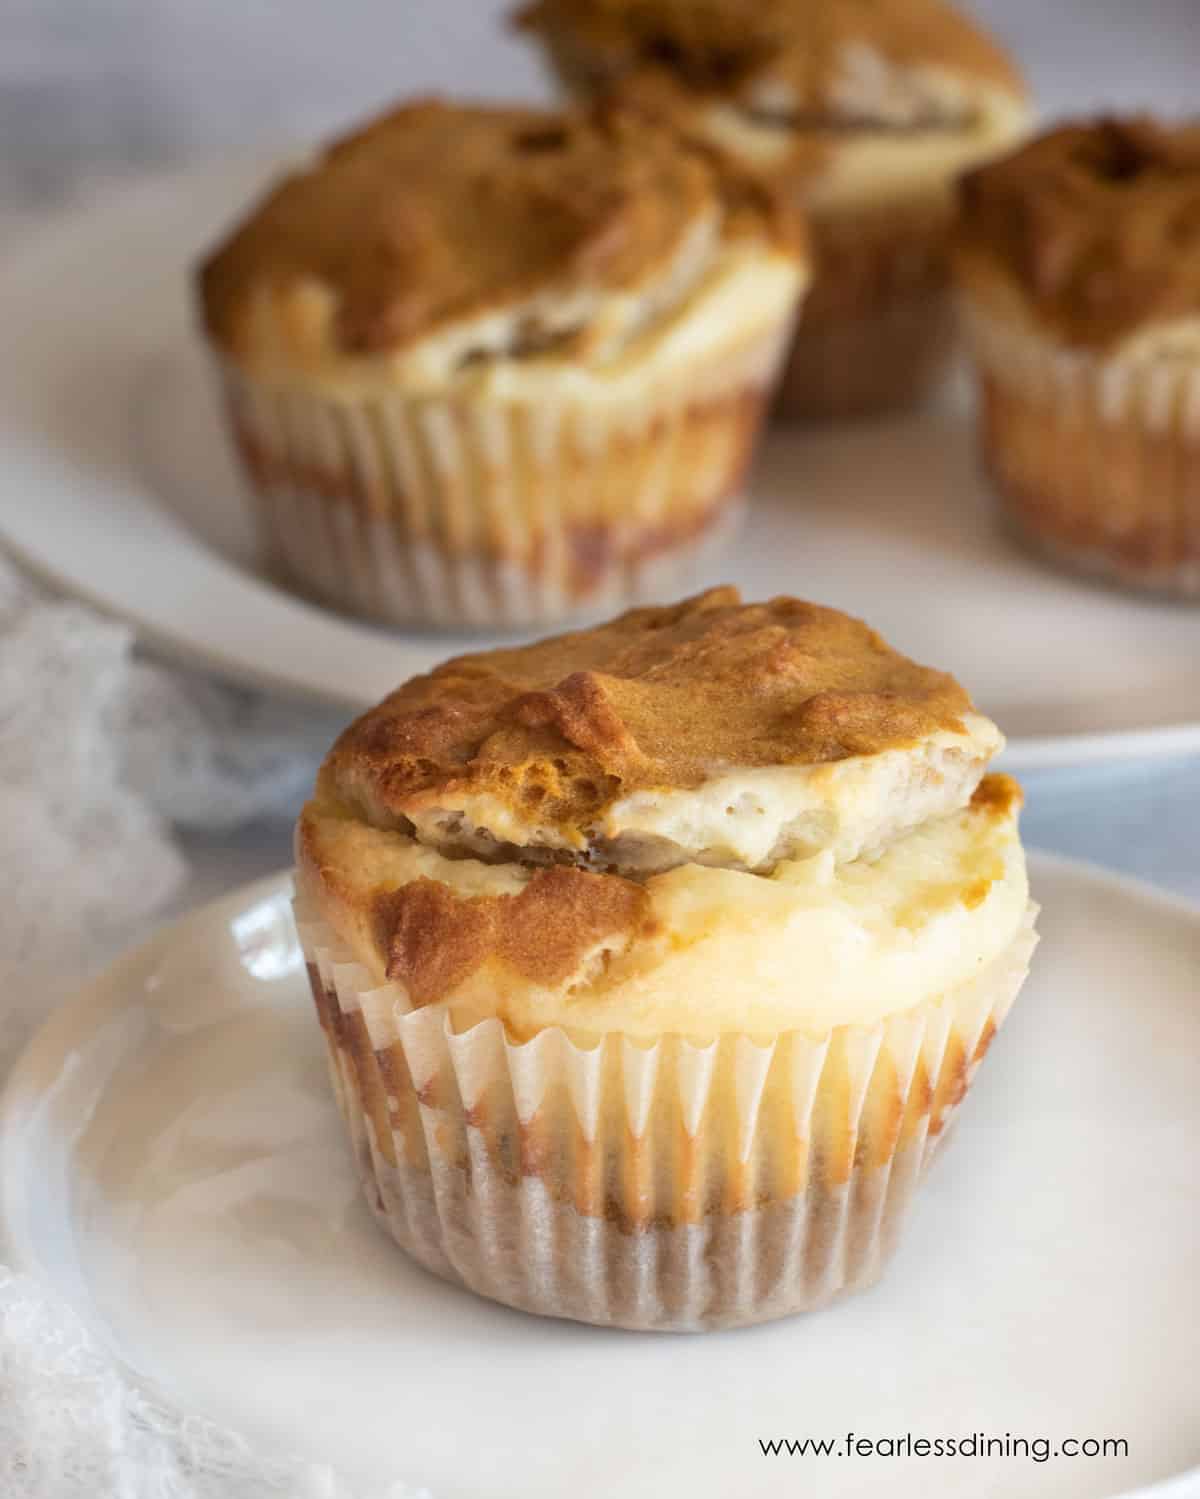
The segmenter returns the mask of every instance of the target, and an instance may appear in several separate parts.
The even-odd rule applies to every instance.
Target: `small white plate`
[[[359,710],[444,655],[481,643],[457,636],[387,633],[302,602],[262,576],[190,313],[189,265],[248,199],[263,172],[262,163],[157,180],[113,195],[38,233],[0,268],[5,347],[0,369],[0,532],[27,563],[56,583],[129,620],[157,647],[245,681]],[[1200,612],[1119,596],[1060,576],[1019,554],[997,531],[973,459],[969,417],[961,389],[939,408],[905,420],[818,432],[774,432],[757,469],[752,524],[712,579],[731,578],[754,597],[789,591],[861,613],[911,655],[955,671],[1009,733],[1013,767],[1200,747]]]
[[[14,1259],[56,1283],[139,1377],[191,1409],[367,1482],[398,1476],[445,1499],[772,1495],[1094,1499],[1130,1493],[1179,1496],[1200,1493],[1200,1275],[1200,1087],[1200,913],[1144,888],[1039,855],[1031,872],[1045,912],[1035,970],[922,1197],[906,1240],[878,1288],[821,1314],[752,1330],[694,1338],[616,1333],[525,1317],[447,1286],[409,1263],[368,1217],[335,1113],[281,875],[243,889],[164,932],[46,1025],[16,1070],[0,1111],[0,1199]],[[1127,1457],[764,1458],[758,1439],[845,1436],[1124,1439]]]

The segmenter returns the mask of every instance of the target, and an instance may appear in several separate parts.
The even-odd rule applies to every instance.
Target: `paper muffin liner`
[[[558,1028],[518,1042],[493,1018],[457,1033],[443,1005],[411,1010],[402,987],[376,984],[308,905],[297,899],[297,922],[329,1055],[331,1076],[371,1208],[399,1245],[429,1270],[489,1298],[530,1312],[634,1329],[696,1331],[763,1321],[812,1309],[875,1281],[897,1240],[916,1188],[1024,979],[1035,942],[1033,906],[1011,946],[971,983],[872,1026],[840,1026],[822,1039],[791,1031],[771,1041],[731,1034],[702,1045],[671,1035],[649,1045],[616,1033],[585,1046]]]
[[[1066,347],[995,315],[967,292],[963,300],[964,321],[978,367],[980,391],[980,444],[1008,522],[1022,541],[1068,569],[1130,587],[1200,601],[1200,364],[1183,358],[1107,358]]]
[[[945,197],[932,197],[812,218],[816,276],[781,379],[777,405],[782,416],[797,418],[844,418],[869,415],[910,406],[925,398],[945,375],[955,346],[956,322],[945,248],[950,213]]]
[[[221,363],[224,403],[268,554],[275,568],[302,590],[340,609],[386,623],[514,627],[546,622],[584,611],[609,610],[673,593],[728,539],[742,509],[746,471],[791,324],[732,338],[649,382],[592,396],[567,392],[505,400],[469,392],[413,397],[395,391],[358,399],[335,399],[299,386],[271,385]]]

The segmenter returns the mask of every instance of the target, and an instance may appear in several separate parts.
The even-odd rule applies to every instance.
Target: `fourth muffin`
[[[1027,544],[1074,569],[1137,588],[1200,602],[1200,123],[1173,126],[1147,116],[1068,124],[964,180],[955,259],[957,277],[980,373],[982,450],[1010,523]]]

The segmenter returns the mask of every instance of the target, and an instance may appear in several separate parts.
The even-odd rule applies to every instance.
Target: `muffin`
[[[405,105],[332,146],[277,186],[203,266],[198,280],[204,327],[218,358],[228,418],[273,563],[299,587],[331,605],[381,622],[515,626],[654,595],[725,539],[739,513],[749,456],[808,275],[801,228],[764,185],[616,107],[564,113],[426,102]]]
[[[693,135],[712,140],[807,207],[818,272],[784,377],[780,406],[792,415],[825,417],[869,414],[910,404],[924,396],[944,371],[954,332],[944,241],[953,217],[953,183],[958,173],[1010,147],[1027,129],[1029,114],[1023,82],[1002,50],[974,25],[937,0],[763,0],[753,8],[728,0],[536,0],[517,15],[519,24],[538,35],[562,80],[576,93],[617,92]]]
[[[1165,595],[1200,600],[1200,124],[1171,128],[1147,118],[1068,125],[1047,134],[1014,155],[968,176],[962,187],[954,266],[979,371],[981,446],[1006,516],[1019,537],[1051,558],[1084,573]]]
[[[1035,937],[1017,818],[1020,788],[985,768],[1003,739],[953,679],[901,657],[861,622],[787,597],[752,606],[724,587],[672,607],[638,609],[598,628],[454,661],[408,683],[347,729],[326,760],[297,830],[297,918],[338,1095],[372,1209],[404,1250],[435,1274],[531,1312],[638,1329],[700,1330],[756,1322],[816,1307],[875,1279],[896,1239],[918,1183],[1024,978]]]

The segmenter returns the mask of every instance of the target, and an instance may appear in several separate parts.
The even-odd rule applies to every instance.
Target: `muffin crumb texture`
[[[343,734],[321,776],[320,797],[377,827],[406,830],[428,845],[497,862],[515,857],[642,873],[690,861],[763,869],[785,858],[832,847],[839,858],[853,858],[936,812],[965,802],[1001,740],[951,676],[919,666],[891,649],[868,626],[837,611],[787,598],[744,606],[735,590],[724,587],[675,606],[634,610],[609,624],[519,648],[460,658],[402,687]]]
[[[620,798],[635,792],[699,787],[725,769],[831,765],[848,758],[908,748],[935,734],[965,735],[972,710],[969,696],[950,675],[919,666],[893,650],[863,623],[832,609],[783,597],[762,605],[743,605],[736,589],[719,587],[676,606],[636,609],[608,624],[522,647],[459,658],[405,685],[353,725],[336,745],[323,777],[323,789],[382,825],[418,810],[441,794],[486,793],[575,833]]]

